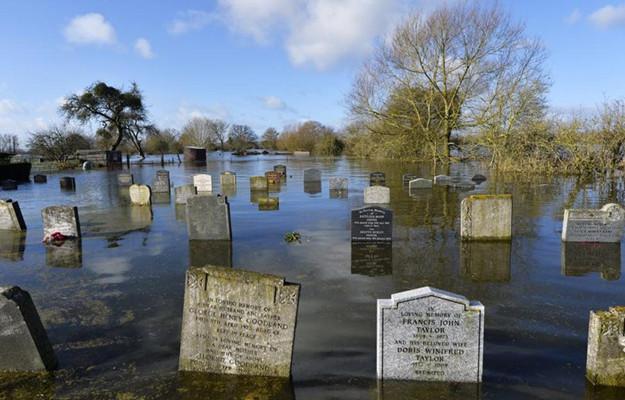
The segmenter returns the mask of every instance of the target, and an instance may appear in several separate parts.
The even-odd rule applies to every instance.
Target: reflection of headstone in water
[[[186,221],[186,204],[175,204],[175,219],[178,221]]]
[[[348,198],[348,188],[349,182],[348,178],[340,177],[331,177],[329,180],[329,195],[331,199]]]
[[[242,376],[181,371],[178,375],[178,388],[177,393],[180,400],[218,399],[225,398],[225,393],[228,399],[270,400],[295,400],[294,388],[290,379],[277,377]]]
[[[254,190],[250,191],[250,202],[256,204],[258,204],[261,198],[265,198],[268,197],[268,191],[266,190]]]
[[[171,202],[171,196],[170,192],[156,192],[152,194],[152,204],[170,204]]]
[[[460,260],[460,275],[471,281],[478,282],[509,282],[511,277],[511,241],[462,241],[460,244],[461,249]]]
[[[141,227],[145,228],[152,224],[153,215],[151,207],[129,207],[129,217],[132,227]]]
[[[70,239],[56,244],[50,243],[45,245],[46,251],[46,265],[50,267],[67,268],[82,268],[82,242],[80,238],[76,239]]]
[[[304,184],[304,192],[310,194],[316,194],[321,193],[322,189],[322,186],[321,181],[305,181]]]
[[[561,248],[561,271],[564,276],[582,276],[595,272],[600,273],[602,279],[607,280],[619,280],[621,272],[621,243],[585,243],[563,242]]]
[[[372,276],[392,275],[392,242],[380,243],[364,243],[352,242],[351,249],[351,274]]]
[[[377,380],[377,400],[427,400],[434,399],[457,400],[476,400],[481,399],[480,385],[467,383],[459,384],[454,384],[446,382],[424,382],[400,380]]]
[[[225,240],[189,240],[189,264],[193,267],[200,267],[210,265],[232,268],[232,242]]]
[[[11,261],[19,261],[23,260],[26,240],[26,233],[22,231],[6,231],[0,230],[0,259],[3,259]]]

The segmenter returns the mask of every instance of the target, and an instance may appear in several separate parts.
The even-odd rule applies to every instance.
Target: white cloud
[[[567,23],[572,25],[575,24],[581,19],[582,15],[579,9],[575,8],[565,19],[565,20]]]
[[[19,112],[21,111],[21,107],[14,102],[13,100],[9,99],[0,99],[0,116],[8,115],[9,114]]]
[[[274,96],[267,96],[261,98],[264,107],[274,110],[282,110],[286,108],[286,105],[284,101],[278,97]]]
[[[64,34],[67,41],[74,44],[114,44],[116,40],[115,30],[111,24],[105,20],[104,16],[98,13],[90,13],[74,17],[64,29]]]
[[[207,106],[193,105],[182,103],[177,109],[175,121],[172,121],[178,126],[182,126],[191,119],[200,117],[213,118],[225,120],[229,120],[231,115],[227,107],[220,105]]]
[[[140,38],[136,40],[135,45],[135,51],[142,57],[146,59],[150,59],[154,57],[154,54],[150,43],[147,39],[143,38]]]
[[[196,10],[189,10],[179,13],[178,19],[177,17],[168,27],[168,32],[174,35],[178,35],[201,29],[204,27],[217,17],[213,14]]]
[[[287,28],[291,28],[292,24],[299,18],[298,13],[300,9],[304,7],[303,0],[219,0],[220,12],[230,28],[234,31],[251,36],[257,41],[262,43],[268,40],[269,32],[276,26],[280,26],[285,24]]]
[[[625,4],[621,4],[616,6],[610,5],[605,6],[599,9],[594,12],[588,17],[591,22],[600,28],[605,29],[614,26],[621,25],[625,25]]]

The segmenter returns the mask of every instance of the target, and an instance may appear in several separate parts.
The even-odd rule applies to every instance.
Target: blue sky
[[[269,126],[281,129],[284,125],[309,119],[339,127],[347,122],[345,97],[360,66],[377,40],[389,32],[397,21],[411,9],[429,10],[441,2],[434,0],[234,0],[157,2],[150,0],[114,1],[3,1],[0,5],[0,133],[16,133],[25,140],[28,132],[60,121],[57,109],[64,96],[79,91],[98,79],[120,87],[136,80],[144,93],[151,117],[159,126],[179,128],[191,117],[202,115],[250,125],[260,134]],[[573,1],[503,0],[499,4],[516,19],[526,22],[528,35],[541,37],[549,54],[546,67],[554,81],[549,96],[550,105],[558,110],[592,109],[604,99],[625,98],[625,1]]]

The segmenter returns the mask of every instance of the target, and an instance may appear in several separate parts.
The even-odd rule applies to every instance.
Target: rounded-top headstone
[[[151,206],[151,190],[149,186],[145,185],[132,184],[129,189],[129,193],[131,204],[141,206]]]

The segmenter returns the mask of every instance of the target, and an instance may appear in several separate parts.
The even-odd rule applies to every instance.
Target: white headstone
[[[0,200],[0,230],[11,230],[22,231],[26,230],[26,225],[21,212],[18,202],[14,202],[10,200]]]
[[[364,189],[364,204],[386,204],[390,203],[390,188],[383,186],[369,186]]]
[[[194,175],[193,179],[193,183],[196,188],[197,192],[212,192],[212,179],[211,175],[205,174],[197,174],[199,175]]]
[[[569,242],[611,242],[615,243],[620,242],[625,224],[625,209],[617,204],[612,203],[604,205],[600,210],[584,209],[565,209],[564,216],[562,234],[562,241]]]
[[[149,186],[145,185],[132,184],[129,189],[129,193],[131,204],[135,205],[144,206],[151,206],[151,190]]]
[[[415,189],[425,189],[432,188],[433,184],[432,180],[421,178],[416,178],[418,179],[411,180],[409,183],[409,188],[410,190]]]
[[[67,237],[80,237],[81,235],[80,226],[77,207],[65,206],[51,206],[45,208],[41,211],[43,222],[44,238],[50,237],[53,233],[57,232]]]

